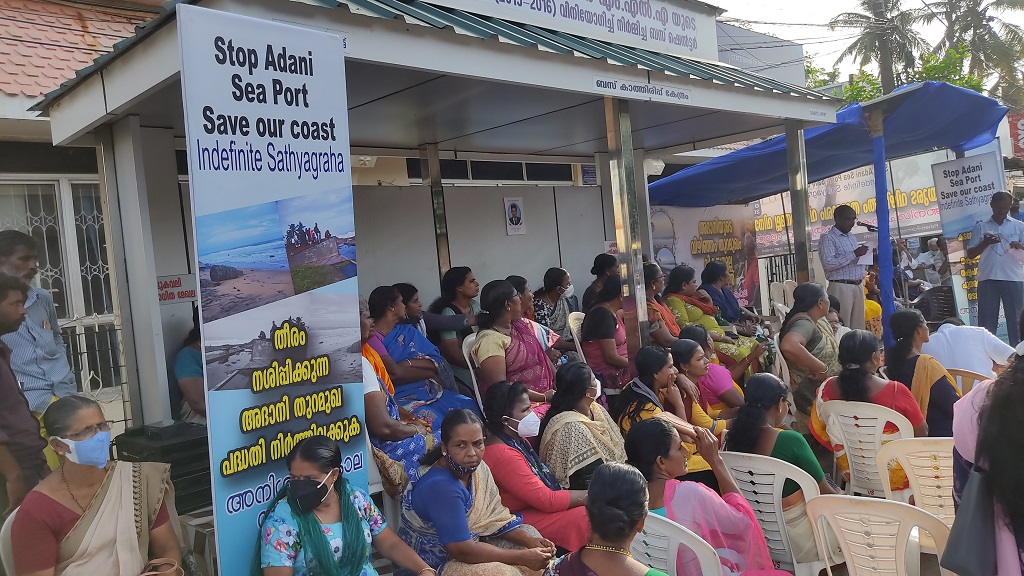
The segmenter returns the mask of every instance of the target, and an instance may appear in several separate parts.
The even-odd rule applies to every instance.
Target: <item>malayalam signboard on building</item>
[[[221,576],[248,575],[264,510],[288,477],[284,459],[298,441],[313,435],[326,435],[340,444],[345,478],[365,490],[367,458],[363,419],[361,359],[356,344],[360,340],[343,38],[337,35],[185,5],[177,5],[182,68],[181,72],[196,247],[216,532]]]
[[[1024,113],[1014,113],[1007,116],[1012,144],[1012,153],[1013,157],[1024,159]]]

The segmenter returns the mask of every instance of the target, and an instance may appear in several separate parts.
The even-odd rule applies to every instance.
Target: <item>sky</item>
[[[279,201],[279,210],[281,226],[286,230],[289,224],[300,222],[307,227],[317,226],[322,233],[329,229],[333,236],[347,237],[353,233],[354,223],[354,215],[351,191],[338,190],[334,189],[311,195],[297,197],[285,200]]]
[[[841,52],[852,42],[854,31],[847,29],[830,30],[824,25],[837,14],[850,11],[860,11],[857,0],[708,0],[706,1],[727,11],[720,17],[727,20],[731,18],[776,23],[772,24],[750,24],[753,30],[803,44],[805,55],[814,55],[815,66],[830,69]],[[933,45],[942,37],[942,27],[937,25],[922,28],[922,33],[927,41]],[[838,65],[842,78],[857,71],[857,65],[851,58]],[[1007,21],[1024,26],[1024,11],[1000,15]],[[924,0],[904,0],[903,8],[924,7]],[[778,24],[812,24],[816,26],[795,26]]]
[[[239,247],[259,244],[282,238],[276,201],[200,217],[196,228],[198,252],[203,255]]]

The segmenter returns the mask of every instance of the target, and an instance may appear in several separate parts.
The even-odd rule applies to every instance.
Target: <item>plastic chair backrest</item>
[[[677,576],[677,560],[680,546],[687,546],[694,554],[698,560],[702,576],[723,576],[721,561],[712,546],[688,529],[669,519],[650,513],[644,523],[644,527],[631,543],[630,548],[633,558],[650,567],[673,576]]]
[[[786,299],[785,287],[783,283],[778,281],[774,282],[770,282],[769,289],[770,300],[774,303],[789,304],[789,303]]]
[[[820,494],[819,486],[808,473],[787,462],[767,456],[733,452],[722,452],[721,456],[731,471],[741,493],[750,504],[764,533],[771,558],[779,569],[798,574],[816,574],[825,567],[822,560],[805,563],[797,570],[797,563],[792,553],[791,541],[784,521],[782,501],[784,484],[788,478],[795,481],[803,492],[804,499],[808,500]]]
[[[887,473],[883,481],[877,462],[876,455],[882,444],[883,434],[886,423],[891,422],[897,426],[901,438],[913,438],[914,434],[913,427],[907,418],[894,410],[873,403],[853,402],[833,400],[821,404],[819,416],[826,424],[828,432],[835,442],[844,446],[849,463],[850,473],[849,493],[879,497],[886,491],[883,485],[889,482]]]
[[[482,414],[484,410],[482,399],[479,389],[476,373],[476,364],[472,354],[472,350],[477,338],[477,333],[472,333],[465,338],[462,345],[463,354],[466,361],[471,378],[471,385],[476,399]]]
[[[788,386],[790,386],[790,375],[787,363],[782,353],[780,345],[781,341],[777,333],[774,337],[776,352],[776,370],[772,371]]]
[[[977,383],[983,381],[991,379],[991,377],[971,371],[962,369],[947,369],[947,373],[955,379],[954,384],[960,389],[961,395],[965,395],[970,392]]]
[[[792,308],[786,305],[775,302],[774,306],[779,317],[781,323]]]
[[[892,460],[898,461],[908,477],[915,505],[935,516],[948,526],[952,526],[955,515],[953,496],[953,438],[908,438],[889,442],[880,447],[876,457],[879,470],[886,470]],[[890,486],[884,482],[886,498],[893,499]]]
[[[366,449],[366,457],[374,464],[365,466],[367,470],[368,484],[367,492],[372,495],[384,492],[383,483],[381,478],[379,469],[374,459],[373,452],[373,447],[370,441],[369,434],[367,434]]]
[[[791,279],[783,280],[785,295],[785,302],[790,308],[795,301],[794,292],[797,286],[797,282]]]
[[[13,523],[18,510],[16,508],[6,519],[0,529],[0,562],[2,562],[2,566],[5,573],[11,575],[15,574],[11,533]]]
[[[837,495],[822,495],[808,501],[806,507],[813,529],[819,551],[823,549],[823,519],[830,525],[844,553],[849,576],[876,576],[880,574],[908,576],[907,551],[913,536],[912,531],[916,527],[928,533],[935,542],[938,556],[941,557],[949,537],[949,528],[940,520],[925,511],[905,503],[879,499]],[[941,569],[942,576],[953,576],[949,571]],[[911,558],[911,562],[920,562],[918,558]]]
[[[581,312],[571,312],[568,317],[569,328],[574,340],[575,345],[580,358],[585,362],[586,360],[581,345],[581,335],[582,324],[585,318],[585,314]]]

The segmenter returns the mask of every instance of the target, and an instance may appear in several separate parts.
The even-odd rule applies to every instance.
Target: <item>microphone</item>
[[[855,224],[858,226],[865,228],[870,232],[877,232],[878,230],[877,226],[866,223],[860,221],[856,221]]]

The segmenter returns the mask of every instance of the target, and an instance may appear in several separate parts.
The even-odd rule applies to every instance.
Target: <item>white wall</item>
[[[558,187],[554,189],[557,213],[561,266],[569,272],[576,287],[576,293],[581,304],[583,292],[594,278],[590,273],[594,258],[598,254],[604,252],[605,235],[602,191],[600,187]],[[539,287],[541,278],[538,279],[532,281]]]

